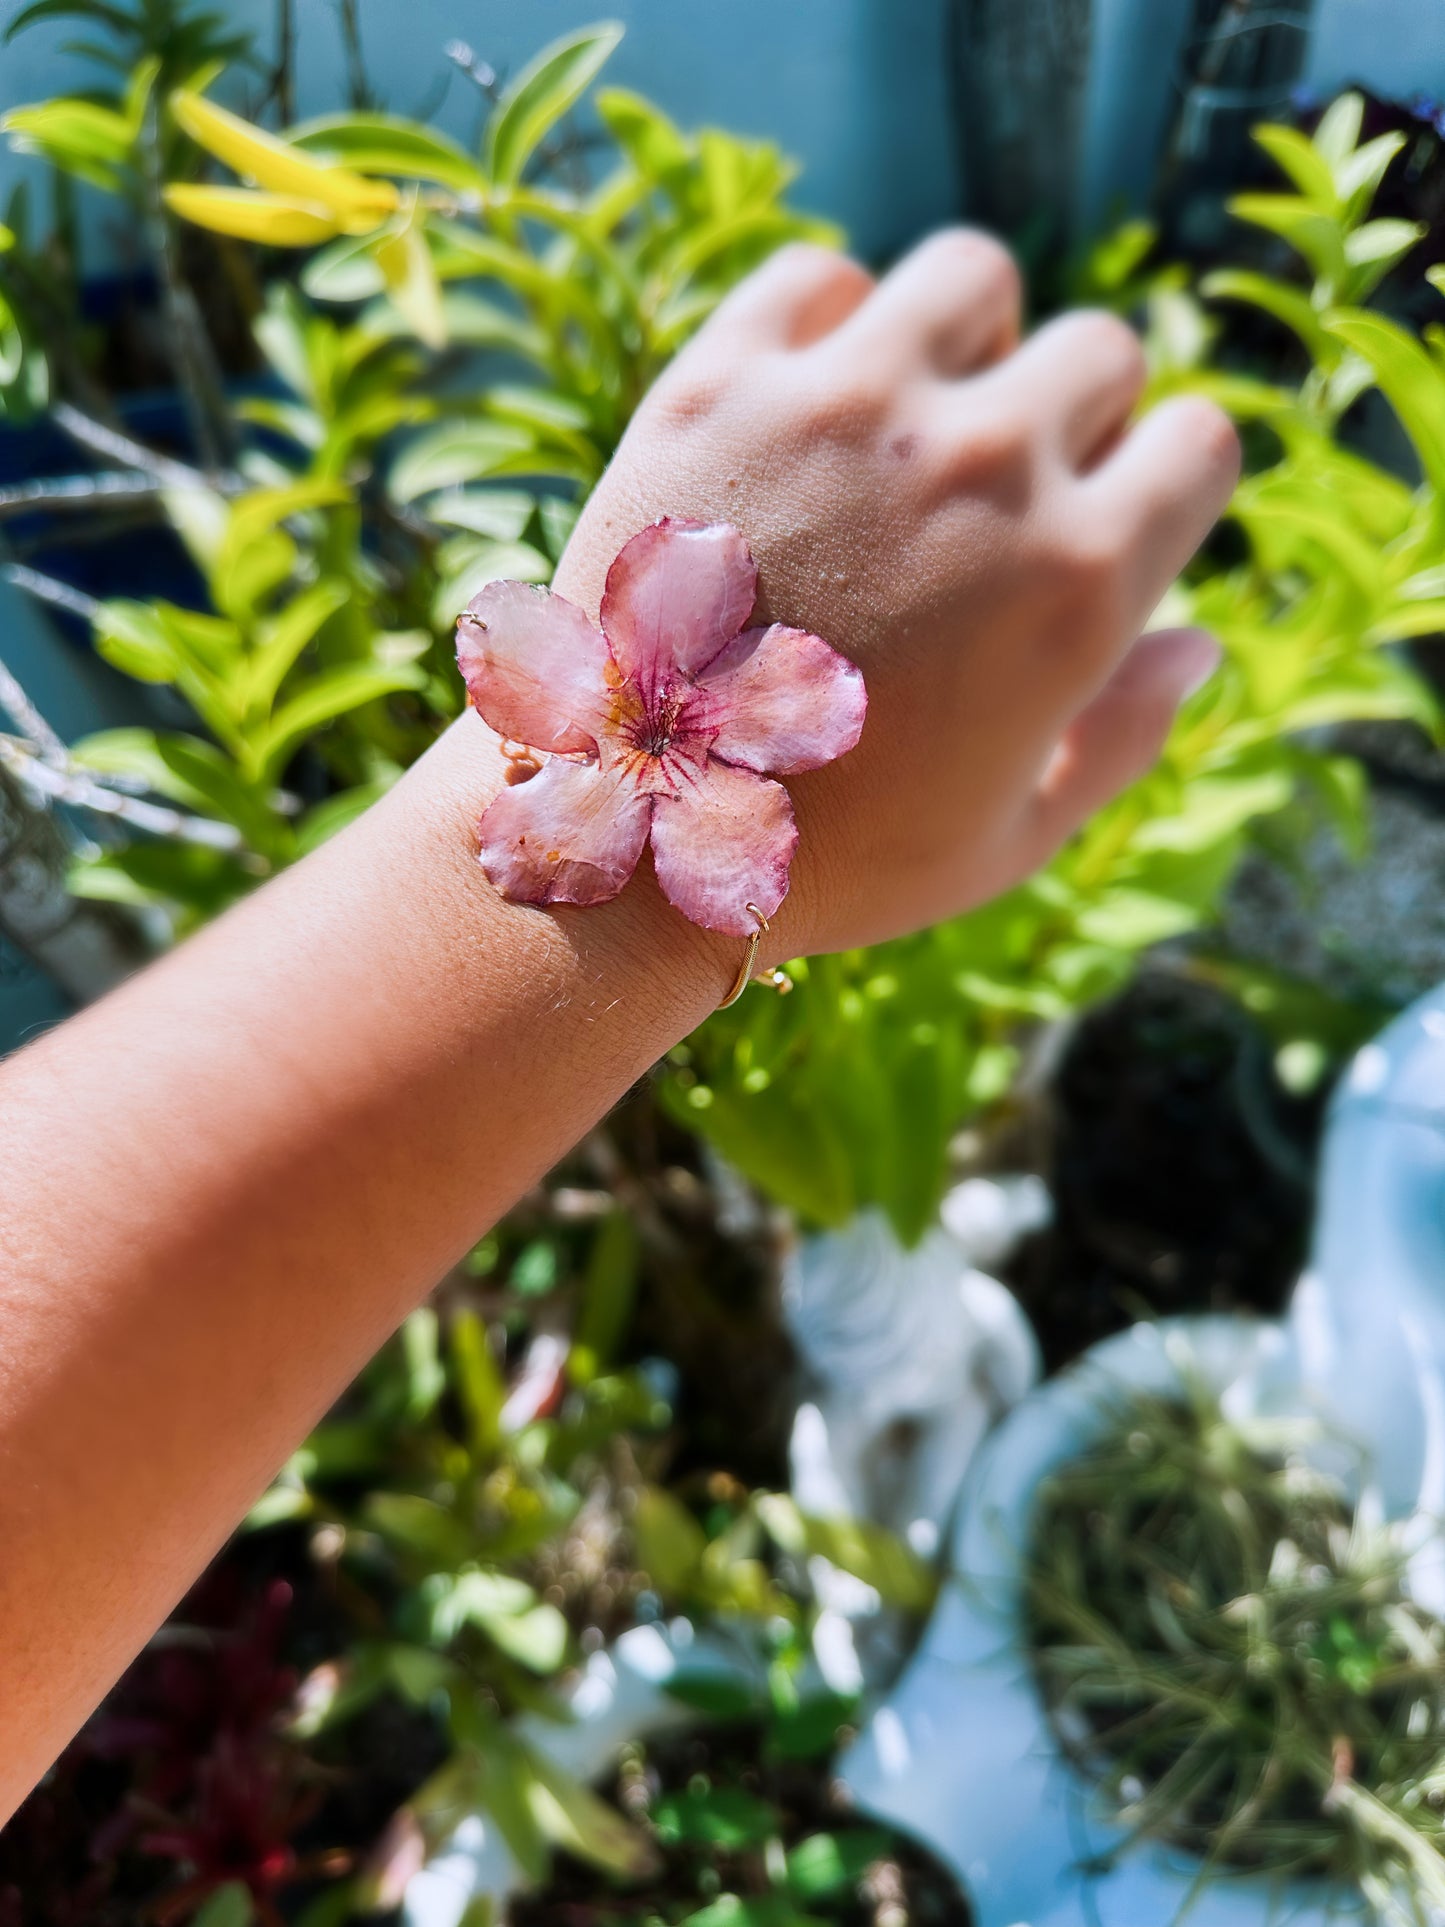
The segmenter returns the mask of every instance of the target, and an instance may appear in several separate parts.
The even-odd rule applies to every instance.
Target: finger
[[[1074,720],[1051,761],[1030,804],[1031,819],[1025,836],[1041,863],[1102,806],[1147,771],[1158,758],[1180,704],[1213,673],[1220,659],[1219,644],[1205,631],[1194,629],[1156,631],[1139,638],[1104,688]]]
[[[1011,254],[994,238],[972,229],[951,227],[922,242],[887,275],[839,333],[839,342],[866,356],[884,356],[894,363],[909,360],[947,378],[959,377],[991,364],[1014,348],[1020,329],[1021,277]]]
[[[839,326],[866,298],[875,285],[872,275],[846,255],[819,245],[798,242],[781,248],[741,283],[717,308],[697,339],[717,340],[733,349],[802,348],[813,344]]]
[[[1101,311],[1083,311],[1064,315],[1039,330],[987,378],[1008,408],[1017,408],[1037,423],[1071,468],[1084,471],[1118,438],[1143,391],[1147,372],[1142,346],[1133,330],[1115,316]]]
[[[1187,396],[1162,402],[1140,420],[1094,473],[1077,485],[1088,509],[1107,525],[1133,535],[1128,545],[1134,579],[1130,585],[1131,609],[1142,623],[1198,548],[1227,505],[1239,476],[1240,450],[1235,428],[1222,411],[1201,397]]]

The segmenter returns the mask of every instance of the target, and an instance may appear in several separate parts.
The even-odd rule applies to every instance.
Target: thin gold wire
[[[770,930],[769,920],[754,903],[749,902],[744,906],[754,918],[758,927],[747,939],[745,953],[737,976],[718,1008],[725,1009],[737,1002],[751,982],[773,989],[779,994],[786,994],[793,989],[793,981],[782,969],[772,968],[754,978],[753,971],[762,937]]]

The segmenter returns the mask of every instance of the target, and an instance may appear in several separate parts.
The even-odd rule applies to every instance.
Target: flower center
[[[662,756],[672,746],[682,706],[682,696],[660,695],[638,720],[632,738],[636,747],[649,755]]]

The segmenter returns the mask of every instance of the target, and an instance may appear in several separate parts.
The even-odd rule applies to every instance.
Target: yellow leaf
[[[244,177],[276,195],[324,207],[334,216],[334,229],[358,235],[376,229],[399,204],[399,191],[388,181],[373,180],[340,165],[318,161],[282,139],[252,125],[193,92],[176,89],[169,103],[179,125],[203,148]]]
[[[164,199],[176,214],[199,226],[250,241],[277,246],[311,246],[334,238],[338,231],[335,217],[324,207],[311,202],[238,188],[182,185],[167,186]]]
[[[393,302],[423,343],[434,350],[445,346],[448,338],[440,285],[425,234],[416,222],[414,205],[403,225],[373,245],[374,258],[381,269]]]

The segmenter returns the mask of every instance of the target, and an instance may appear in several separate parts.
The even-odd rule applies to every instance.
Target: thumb
[[[1162,749],[1179,706],[1216,670],[1222,653],[1214,637],[1200,629],[1174,629],[1147,633],[1135,643],[1107,684],[1070,725],[1048,765],[1032,801],[1031,841],[1035,837],[1042,861],[1095,812],[1150,768]]]

